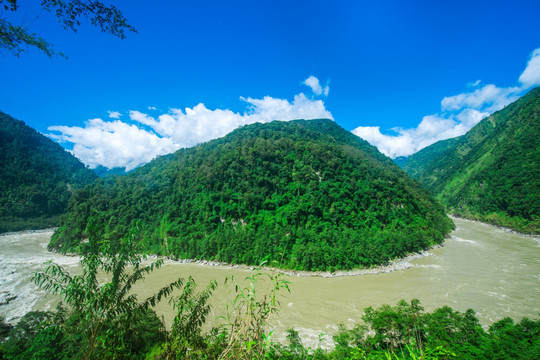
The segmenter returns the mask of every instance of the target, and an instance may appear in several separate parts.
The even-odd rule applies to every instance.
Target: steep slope
[[[101,179],[92,186],[76,193],[61,226],[52,239],[51,248],[67,251],[75,248],[83,238],[107,236],[116,239],[127,233],[139,219],[141,232],[151,252],[172,254],[177,257],[207,259],[236,263],[258,264],[265,255],[289,268],[312,270],[346,269],[383,263],[389,259],[439,243],[453,226],[441,207],[426,191],[409,179],[401,169],[372,146],[329,120],[298,121],[248,125],[234,131],[225,137],[157,159],[127,175]]]
[[[18,120],[0,112],[0,171],[2,175],[0,179],[0,232],[28,229],[36,229],[58,225],[58,217],[66,210],[68,201],[71,194],[71,189],[81,187],[93,181],[97,176],[76,158],[65,150],[59,145]]]
[[[540,88],[536,88],[517,101],[480,122],[465,135],[457,138],[439,142],[411,156],[404,168],[411,177],[420,181],[446,206],[451,213],[510,227],[523,232],[540,233]]]
[[[430,183],[437,180],[436,174],[430,174],[425,171],[427,167],[434,159],[438,157],[446,151],[456,145],[460,137],[453,138],[439,141],[423,149],[409,157],[401,166],[411,178],[416,179],[422,177],[422,182],[429,188]]]

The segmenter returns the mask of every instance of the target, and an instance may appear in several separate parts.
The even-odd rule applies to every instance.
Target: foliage
[[[108,33],[119,38],[124,39],[126,35],[126,31],[136,32],[135,28],[127,23],[120,10],[112,5],[107,5],[100,1],[94,0],[41,0],[41,7],[46,11],[54,14],[58,20],[66,30],[71,30],[75,32],[80,25],[82,19],[88,19],[92,25],[100,28],[102,32]],[[35,47],[50,57],[57,56],[66,56],[62,53],[57,53],[49,42],[35,33],[31,32],[26,25],[15,25],[5,17],[0,18],[0,50],[4,50],[18,57],[23,52],[29,47]],[[14,12],[18,10],[19,4],[17,0],[0,0],[0,4],[6,12]]]
[[[224,322],[203,334],[201,330],[206,321],[210,308],[207,302],[217,283],[213,282],[202,292],[195,295],[195,284],[191,278],[184,288],[182,295],[173,300],[177,311],[169,336],[166,342],[155,346],[151,352],[146,355],[146,360],[171,359],[260,359],[274,354],[279,345],[273,342],[271,337],[273,332],[269,330],[269,320],[271,316],[279,311],[279,305],[278,294],[284,289],[288,291],[289,282],[283,274],[275,271],[268,273],[256,268],[250,277],[246,277],[247,285],[240,284],[231,276],[226,279],[225,286],[232,288],[235,296],[232,304],[227,304],[226,314],[216,319]]]
[[[227,308],[226,321],[222,333],[225,343],[224,349],[220,355],[219,359],[245,359],[262,358],[272,345],[271,338],[272,332],[268,331],[269,320],[271,316],[279,311],[278,293],[283,289],[289,291],[289,282],[280,271],[265,272],[257,269],[247,278],[248,286],[242,286],[235,281],[233,276],[229,278],[234,285],[236,295],[231,309]],[[268,281],[269,288],[263,292],[263,296],[258,296],[258,286],[264,286],[264,280]]]
[[[538,140],[540,136],[540,88],[535,88],[517,101],[480,122],[465,135],[454,139],[445,140],[432,145],[411,156],[404,168],[411,177],[423,183],[447,208],[453,214],[511,228],[526,233],[540,233],[540,150]]]
[[[51,240],[50,248],[62,251],[73,251],[86,236],[86,228],[89,221],[101,221],[101,235],[114,239],[123,236],[136,220],[141,220],[147,250],[180,258],[208,259],[232,263],[257,264],[266,256],[271,261],[280,261],[284,267],[302,270],[320,270],[331,271],[373,266],[441,242],[453,226],[441,207],[428,193],[413,182],[391,161],[366,142],[328,120],[298,121],[248,125],[236,130],[225,137],[157,159],[125,176],[109,177],[96,181],[93,185],[75,193],[60,227]]]
[[[522,319],[519,323],[515,324],[513,320],[509,318],[505,318],[489,326],[489,333],[490,336],[485,345],[485,349],[486,359],[503,359],[511,357],[517,359],[540,359],[540,321],[526,318]]]
[[[39,286],[52,293],[60,296],[69,307],[70,313],[62,325],[63,335],[72,346],[77,346],[77,357],[85,359],[120,358],[129,358],[133,356],[143,354],[152,343],[164,340],[164,328],[151,308],[163,298],[169,296],[173,290],[181,287],[184,282],[181,278],[162,288],[155,294],[140,301],[133,291],[133,286],[164,263],[162,259],[149,264],[143,264],[144,257],[140,255],[140,241],[135,228],[119,242],[112,243],[106,239],[99,241],[95,235],[95,227],[100,225],[94,223],[89,225],[89,233],[88,246],[81,259],[82,275],[72,275],[55,263],[49,263],[45,270],[34,274],[34,280]],[[103,284],[102,276],[106,279]]]
[[[273,359],[422,359],[428,360],[437,359],[538,359],[540,348],[540,319],[532,320],[525,318],[515,325],[512,319],[507,318],[494,323],[487,332],[481,327],[473,311],[469,309],[464,314],[444,306],[431,312],[424,312],[418,300],[413,300],[409,303],[402,300],[396,306],[384,305],[377,309],[367,308],[363,317],[364,323],[347,330],[343,325],[339,326],[338,333],[333,336],[335,347],[330,351],[313,350],[304,348],[294,331],[289,331],[289,346],[276,346],[277,351],[266,355]]]
[[[417,300],[399,302],[396,306],[384,305],[376,309],[370,307],[365,309],[362,323],[348,330],[341,324],[333,338],[335,346],[327,350],[305,347],[296,330],[288,329],[287,343],[275,343],[268,325],[268,315],[278,310],[279,303],[272,304],[272,293],[276,294],[282,289],[288,289],[287,281],[272,274],[263,274],[257,269],[249,279],[247,286],[235,286],[236,299],[231,315],[234,319],[219,329],[214,328],[206,333],[201,333],[201,325],[205,322],[208,309],[207,301],[215,284],[211,284],[201,294],[195,294],[195,283],[190,279],[182,294],[173,301],[179,305],[172,330],[165,338],[163,329],[159,329],[157,317],[149,317],[151,323],[141,322],[136,318],[123,318],[118,327],[110,330],[108,337],[118,337],[132,323],[131,327],[146,335],[141,337],[131,333],[125,340],[132,349],[140,349],[129,354],[113,352],[111,343],[106,344],[110,352],[95,353],[95,358],[144,358],[148,360],[189,359],[315,359],[382,359],[387,360],[514,359],[535,360],[540,358],[540,319],[533,320],[525,318],[516,323],[511,318],[505,318],[491,325],[487,332],[482,328],[472,309],[462,313],[447,307],[439,308],[431,312],[425,312]],[[86,331],[84,322],[72,321],[73,316],[65,317],[65,310],[60,309],[55,313],[32,312],[28,314],[10,331],[8,340],[3,343],[0,352],[7,359],[63,359],[82,358],[81,353],[74,352],[73,343]],[[265,289],[261,298],[254,296],[262,278],[271,280],[272,285]]]
[[[56,143],[19,121],[5,114],[0,112],[0,170],[2,174],[0,178],[0,232],[45,228],[58,225],[59,216],[65,212],[70,197],[73,190],[80,188],[94,181],[97,177],[93,172],[85,167],[79,160]]]
[[[9,336],[3,345],[4,357],[16,359],[23,359],[34,341],[43,328],[43,323],[51,319],[51,314],[40,311],[34,311],[28,313],[24,316],[21,319],[9,332]]]
[[[190,277],[185,285],[181,295],[170,300],[177,312],[172,325],[171,330],[166,342],[154,347],[151,353],[147,355],[147,359],[156,359],[197,358],[200,354],[207,353],[211,353],[211,343],[214,341],[208,341],[206,336],[201,335],[202,327],[206,322],[207,317],[211,309],[208,301],[213,291],[217,285],[216,281],[211,282],[203,292],[195,294],[196,285],[195,281]]]

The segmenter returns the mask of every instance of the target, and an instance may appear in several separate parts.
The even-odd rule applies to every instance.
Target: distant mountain
[[[428,174],[425,174],[426,168],[429,164],[448,150],[454,147],[461,137],[448,139],[439,141],[427,147],[408,157],[408,159],[404,162],[402,167],[412,179],[418,179],[422,176],[422,181],[429,189],[430,185],[430,180],[435,180],[435,177],[431,177],[429,181],[427,178]]]
[[[408,161],[409,157],[410,156],[401,156],[393,159],[394,163],[400,167],[401,168],[403,168],[407,161]]]
[[[420,181],[454,214],[512,228],[525,233],[540,233],[540,88],[536,88],[517,101],[483,120],[463,136],[439,142],[428,147],[411,156],[403,169],[412,177]]]
[[[117,167],[109,169],[101,165],[99,165],[99,166],[93,169],[92,170],[100,177],[114,176],[119,175],[123,175],[127,174],[126,169],[123,167]]]
[[[30,127],[6,114],[0,112],[0,189],[0,232],[34,229],[57,226],[59,217],[66,209],[72,191],[94,181],[97,177],[93,172],[85,167],[79,160],[56,143]]]
[[[208,259],[233,263],[258,264],[264,257],[281,262],[284,267],[308,270],[346,269],[383,263],[391,259],[440,243],[453,226],[443,209],[425,190],[409,179],[403,171],[374,147],[329,120],[297,121],[249,125],[238,129],[223,138],[156,159],[125,176],[100,179],[94,185],[76,193],[61,226],[52,238],[50,248],[71,252],[85,239],[109,237],[114,240],[126,235],[139,219],[139,234],[145,241],[149,251],[184,258]]]

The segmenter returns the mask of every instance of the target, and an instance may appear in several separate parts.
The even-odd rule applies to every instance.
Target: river
[[[429,251],[426,256],[400,263],[401,270],[376,274],[333,277],[315,277],[289,276],[290,292],[281,292],[279,298],[281,304],[280,313],[271,321],[278,340],[284,336],[284,331],[292,327],[299,331],[306,344],[315,346],[320,333],[332,334],[340,322],[350,326],[360,321],[365,307],[386,304],[394,305],[401,299],[409,300],[417,298],[428,311],[446,305],[463,312],[468,308],[474,309],[482,324],[487,325],[507,316],[517,319],[525,316],[537,318],[540,313],[540,239],[521,235],[484,224],[455,218],[457,228],[443,246]],[[5,234],[0,236],[0,305],[0,314],[10,321],[15,321],[28,311],[53,307],[57,299],[45,294],[29,281],[31,274],[49,259],[77,271],[77,258],[47,252],[46,246],[53,231],[42,231]],[[232,301],[231,290],[223,286],[224,279],[232,274],[237,279],[244,279],[251,274],[251,270],[224,266],[211,266],[194,263],[178,263],[169,261],[136,289],[140,297],[148,296],[167,283],[181,277],[193,276],[201,288],[214,279],[218,281],[218,288],[212,299],[214,307],[210,320],[225,314],[225,304]],[[173,312],[166,302],[156,308],[169,322],[172,318]]]

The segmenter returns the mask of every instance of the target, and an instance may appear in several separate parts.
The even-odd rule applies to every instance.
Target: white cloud
[[[160,115],[157,120],[147,115],[137,111],[130,111],[131,120],[150,127],[157,135],[170,138],[181,147],[188,147],[223,136],[241,126],[257,122],[264,123],[276,120],[311,119],[320,118],[333,118],[330,112],[325,109],[324,103],[320,100],[310,100],[302,93],[295,96],[292,103],[285,99],[280,99],[267,96],[262,99],[246,98],[240,99],[249,105],[243,114],[226,109],[219,109],[211,110],[201,103],[192,108],[180,109],[171,109],[169,113]]]
[[[393,129],[399,135],[388,135],[381,133],[380,127],[358,127],[351,131],[356,135],[366,140],[370,143],[375,146],[384,154],[392,158],[410,155],[438,141],[458,136],[465,134],[468,130],[482,119],[489,114],[480,112],[472,109],[467,109],[454,116],[446,118],[438,115],[431,115],[425,116],[417,127],[412,129]]]
[[[48,129],[56,133],[48,135],[58,141],[74,143],[72,152],[86,164],[93,168],[100,165],[110,168],[115,167],[126,167],[128,171],[151,160],[157,156],[173,152],[182,147],[188,147],[223,136],[240,126],[257,122],[264,123],[276,120],[285,120],[327,118],[333,119],[332,114],[326,110],[323,101],[309,99],[301,92],[291,101],[267,96],[261,99],[241,98],[247,105],[243,114],[226,109],[209,109],[201,103],[192,108],[178,109],[173,108],[167,113],[160,115],[156,118],[135,110],[129,112],[131,124],[121,121],[104,121],[100,119],[89,120],[84,127],[53,126]]]
[[[468,84],[467,87],[476,89],[453,96],[444,97],[441,102],[441,114],[425,116],[416,128],[408,129],[392,129],[397,135],[382,134],[380,127],[361,126],[351,131],[374,145],[383,153],[392,158],[410,155],[438,141],[458,136],[464,134],[484,118],[497,111],[519,98],[531,86],[540,85],[540,48],[533,51],[526,68],[518,79],[522,86],[506,87],[498,87],[490,83],[479,88],[481,81],[477,80]]]
[[[120,118],[122,114],[120,112],[116,111],[108,111],[108,114],[109,118],[114,119],[118,119]]]
[[[479,79],[473,82],[468,83],[467,86],[468,87],[477,87],[481,82],[481,80]]]
[[[154,106],[148,106],[148,110],[156,110],[156,107]]]
[[[134,125],[130,125],[118,120],[112,121],[107,121],[97,118],[88,121],[85,127],[52,126],[47,129],[56,133],[49,134],[50,137],[62,142],[69,142],[74,143],[72,152],[84,163],[92,168],[102,165],[108,168],[123,167],[128,171],[151,160],[157,156],[173,152],[180,147],[170,139],[159,137]]]
[[[305,80],[304,80],[303,84],[309,86],[315,94],[321,96],[319,95],[325,94],[323,95],[328,96],[329,91],[329,87],[327,84],[324,88],[321,86],[318,78],[312,75]]]
[[[466,108],[489,111],[490,113],[501,109],[505,106],[519,98],[522,89],[518,87],[500,88],[492,84],[488,84],[471,92],[458,94],[458,95],[448,97],[444,97],[440,104],[443,111],[448,111],[461,110]]]
[[[526,68],[520,76],[519,80],[526,89],[533,86],[540,86],[540,48],[533,50],[531,55]]]

